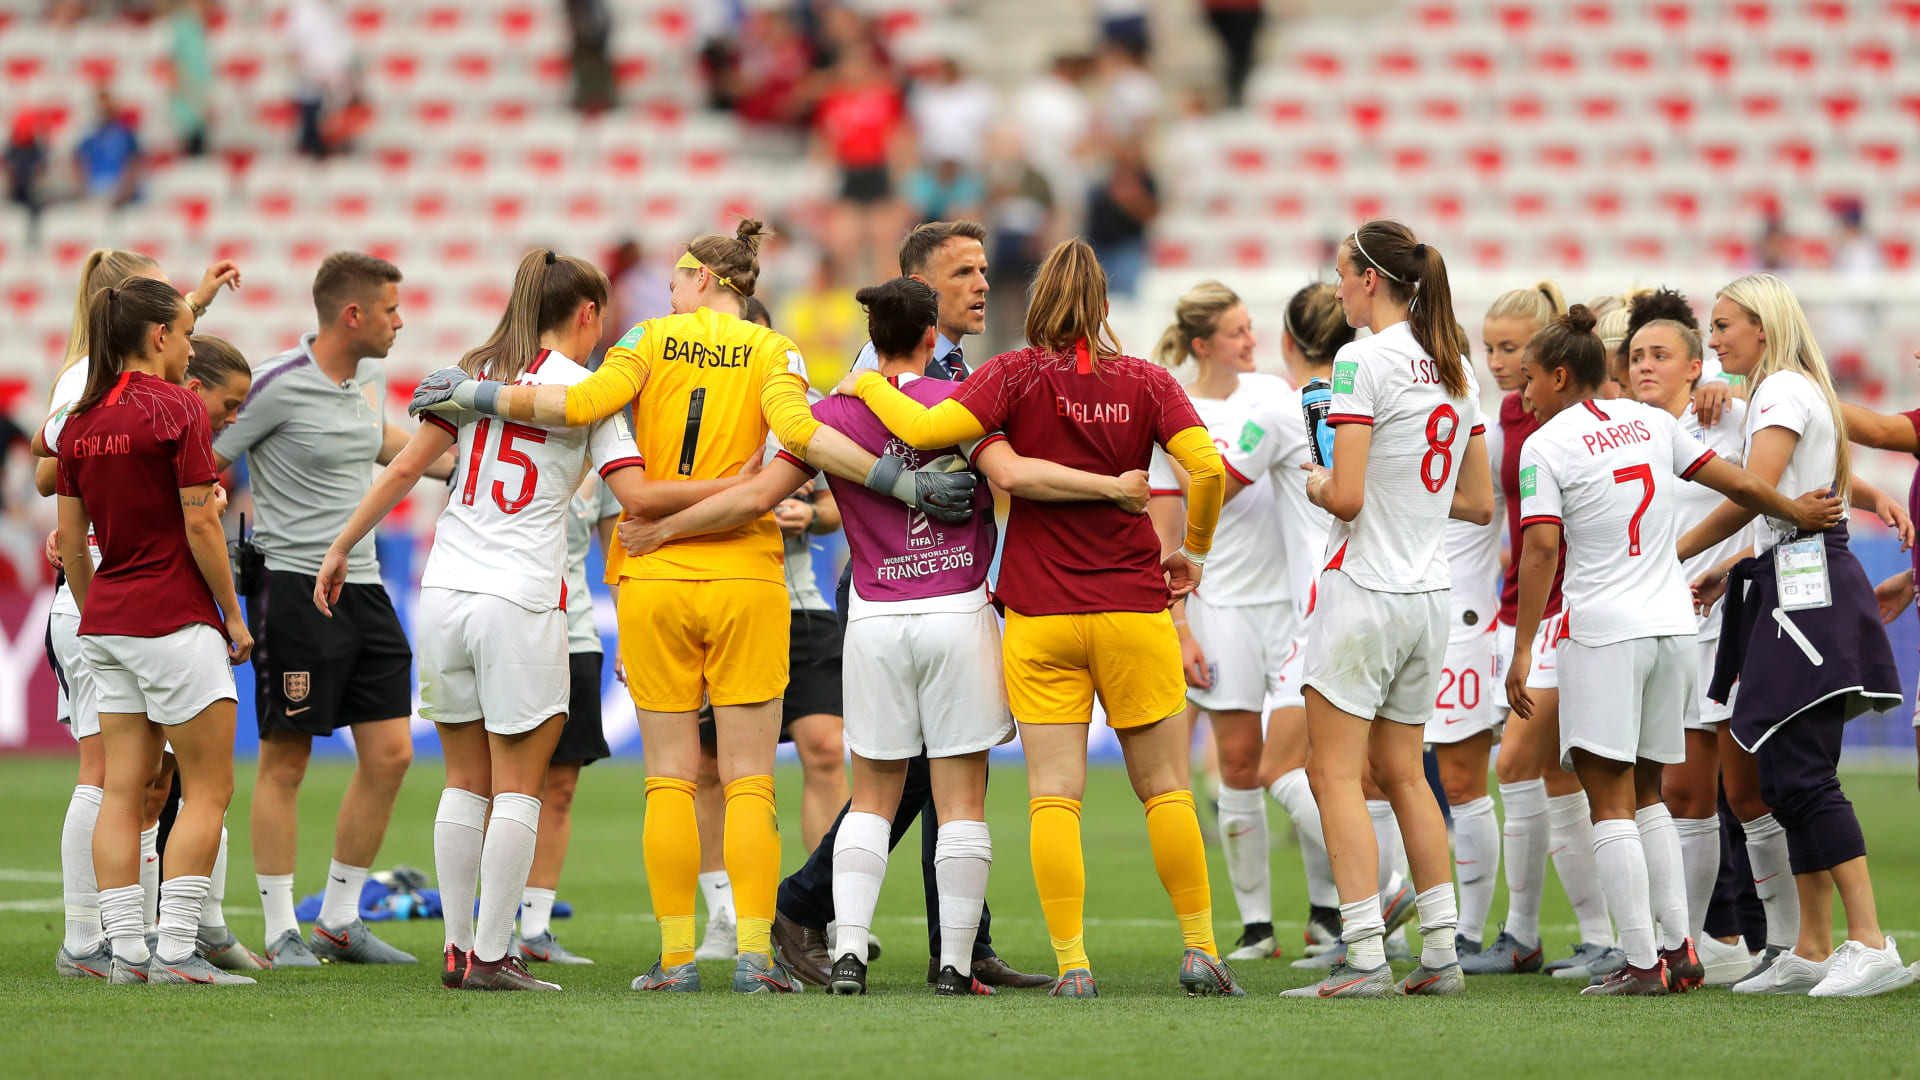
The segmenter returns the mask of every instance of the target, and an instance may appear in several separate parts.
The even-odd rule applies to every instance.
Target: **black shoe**
[[[963,975],[950,965],[942,968],[932,983],[936,996],[993,996],[997,991],[971,975]]]
[[[833,963],[828,984],[830,992],[837,995],[865,995],[867,991],[867,964],[850,952],[843,955]]]

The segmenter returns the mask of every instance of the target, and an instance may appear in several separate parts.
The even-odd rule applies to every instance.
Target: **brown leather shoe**
[[[781,959],[801,981],[813,986],[825,986],[829,980],[829,972],[832,963],[824,930],[802,926],[777,910],[771,930],[771,940]]]
[[[1055,980],[1047,975],[1021,973],[1011,967],[999,956],[993,955],[973,962],[971,973],[973,977],[986,986],[998,988],[1039,988],[1051,986]],[[928,984],[933,985],[939,973],[939,960],[933,959],[929,961]]]

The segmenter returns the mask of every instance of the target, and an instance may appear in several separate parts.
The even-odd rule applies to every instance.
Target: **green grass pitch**
[[[1474,979],[1465,998],[1346,1002],[1284,1001],[1277,991],[1312,980],[1281,961],[1239,965],[1248,998],[1188,1000],[1175,985],[1178,933],[1151,866],[1140,809],[1118,770],[1095,769],[1083,818],[1089,887],[1087,941],[1104,998],[1093,1002],[1051,1001],[1042,991],[1004,992],[994,999],[936,1000],[924,986],[923,922],[917,838],[894,860],[876,928],[886,946],[867,999],[733,997],[725,964],[707,966],[708,991],[696,997],[636,995],[626,988],[658,951],[641,864],[642,773],[632,765],[600,763],[584,773],[563,895],[579,913],[555,926],[564,941],[599,965],[541,971],[566,985],[564,995],[486,995],[443,991],[437,984],[438,923],[389,924],[378,932],[424,959],[418,967],[267,973],[258,987],[215,991],[119,987],[57,979],[51,962],[60,937],[57,836],[74,775],[67,760],[5,760],[0,772],[0,1077],[166,1075],[277,1077],[442,1076],[1008,1076],[1412,1076],[1920,1076],[1920,987],[1865,1001],[1735,997],[1722,989],[1648,1001],[1581,999],[1572,983],[1541,977]],[[1909,961],[1920,955],[1920,801],[1912,771],[1848,773],[1847,784],[1867,827],[1884,926],[1901,936]],[[996,948],[1018,967],[1048,971],[1052,960],[1030,880],[1023,777],[1017,766],[997,768],[989,808],[998,851],[991,892]],[[410,777],[380,861],[431,867],[431,822],[442,776],[436,760],[421,760]],[[328,763],[311,771],[302,802],[301,893],[320,889],[334,809],[349,773]],[[234,930],[258,949],[261,930],[245,836],[252,763],[242,762],[233,813],[229,912]],[[1276,905],[1289,957],[1297,956],[1305,902],[1296,850],[1285,844],[1274,850]],[[798,864],[797,771],[779,775],[788,869]],[[1572,918],[1554,885],[1544,915],[1550,957],[1572,944]],[[1216,852],[1213,870],[1216,921],[1223,944],[1237,936],[1233,903]]]

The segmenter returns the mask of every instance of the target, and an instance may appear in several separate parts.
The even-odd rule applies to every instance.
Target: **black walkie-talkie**
[[[234,565],[236,587],[241,596],[250,597],[259,595],[264,589],[266,575],[263,555],[253,542],[247,527],[247,517],[243,512],[240,516],[240,528],[238,537],[230,544]]]

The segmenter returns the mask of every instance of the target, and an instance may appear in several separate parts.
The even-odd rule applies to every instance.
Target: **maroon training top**
[[[1542,425],[1539,419],[1524,403],[1521,390],[1506,395],[1501,404],[1499,419],[1503,440],[1498,479],[1504,497],[1509,535],[1510,559],[1503,579],[1498,616],[1499,624],[1511,626],[1517,622],[1518,585],[1518,558],[1522,549],[1521,502],[1519,487],[1520,453],[1526,439]],[[1562,584],[1565,566],[1565,546],[1563,541],[1550,593],[1542,619],[1558,614],[1562,605]]]

